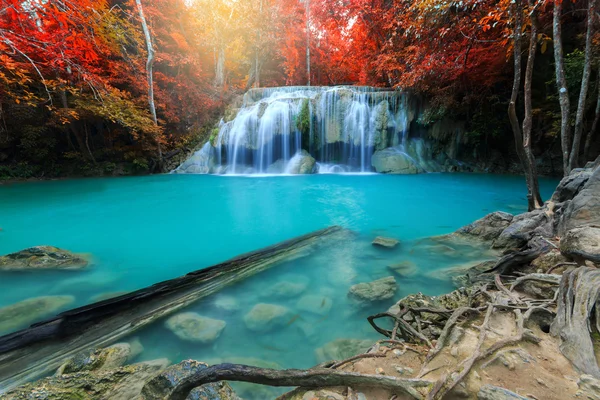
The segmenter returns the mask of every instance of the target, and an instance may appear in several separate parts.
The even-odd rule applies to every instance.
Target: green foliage
[[[430,106],[425,109],[419,116],[417,120],[418,123],[424,126],[428,126],[433,124],[441,120],[448,114],[448,109],[444,106]]]
[[[305,150],[309,150],[310,142],[311,120],[309,99],[304,99],[299,112],[295,119],[295,124],[298,130],[301,134],[301,141]],[[318,147],[318,144],[314,143],[312,144]]]
[[[20,162],[16,164],[0,165],[0,181],[4,180],[17,179],[26,179],[34,177],[38,170],[36,167],[32,166],[26,162]]]

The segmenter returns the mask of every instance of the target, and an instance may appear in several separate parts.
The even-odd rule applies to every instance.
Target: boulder
[[[86,371],[42,379],[42,380],[24,385],[2,395],[2,400],[19,400],[42,399],[54,400],[87,399],[131,400],[139,396],[145,384],[166,368],[169,362],[165,359],[140,363],[109,370]]]
[[[143,347],[137,339],[129,343],[118,343],[103,349],[92,349],[78,354],[61,365],[56,374],[57,376],[62,375],[85,371],[107,370],[119,368],[138,355],[143,351]]]
[[[554,237],[553,216],[545,206],[544,208],[530,212],[524,213],[513,218],[511,222],[493,242],[493,247],[497,249],[517,249],[523,247],[533,235],[540,235],[544,237]]]
[[[593,171],[589,169],[575,169],[567,176],[563,178],[557,187],[551,199],[554,203],[561,203],[573,199],[583,188],[592,175]]]
[[[560,250],[562,254],[577,261],[582,260],[589,260],[595,263],[600,263],[600,227],[593,226],[583,226],[585,227],[575,228],[570,230],[561,238],[560,245]]]
[[[51,246],[36,246],[0,257],[0,271],[21,271],[60,270],[71,270],[82,269],[88,265],[88,261],[73,253]]]
[[[144,385],[142,392],[142,397],[146,400],[161,400],[169,397],[179,382],[188,377],[207,368],[208,364],[192,360],[186,360],[178,364],[169,367]],[[191,400],[237,400],[239,399],[229,384],[225,382],[219,382],[206,384],[192,390],[186,399]]]
[[[513,215],[503,212],[494,212],[458,230],[456,234],[480,239],[486,241],[492,241],[498,238],[503,231],[510,225],[514,217]]]
[[[325,296],[319,295],[306,295],[301,297],[296,304],[296,308],[299,310],[305,311],[320,315],[327,315],[332,307],[332,302],[331,298]]]
[[[0,332],[8,332],[23,328],[46,317],[49,317],[66,306],[70,304],[75,300],[73,296],[42,296],[44,297],[31,298],[0,309]]]
[[[214,342],[220,336],[226,325],[225,321],[210,318],[202,316],[194,312],[185,312],[174,315],[165,321],[165,326],[181,339],[186,341],[195,342],[206,344]]]
[[[387,268],[397,275],[404,277],[410,277],[416,275],[418,272],[418,267],[414,262],[406,260],[398,263],[386,266]]]
[[[317,170],[316,161],[307,151],[303,150],[292,157],[285,169],[285,173],[292,174],[313,174],[318,172]]]
[[[243,318],[246,326],[249,330],[257,332],[266,332],[284,326],[290,319],[290,310],[285,307],[277,305],[261,303],[254,306]]]
[[[346,359],[355,355],[363,353],[373,345],[373,341],[369,340],[351,339],[346,339],[342,338],[327,343],[321,347],[316,349],[315,353],[317,360],[319,363],[332,360],[341,360]]]
[[[559,263],[565,262],[568,260],[557,250],[553,250],[549,252],[542,255],[533,261],[531,262],[531,266],[538,272],[545,273],[551,268],[555,266]]]
[[[564,208],[558,226],[558,232],[559,236],[563,236],[571,229],[588,225],[600,225],[600,168],[596,168],[589,180],[585,184],[583,188]]]
[[[398,287],[395,278],[391,276],[367,283],[362,283],[352,286],[349,291],[349,296],[362,302],[374,302],[386,300],[393,298]]]
[[[371,163],[376,172],[388,174],[416,174],[424,172],[410,156],[396,148],[387,148],[387,149],[376,151],[371,158]]]
[[[372,245],[378,247],[382,247],[391,249],[396,247],[400,243],[397,239],[378,236],[373,240]]]

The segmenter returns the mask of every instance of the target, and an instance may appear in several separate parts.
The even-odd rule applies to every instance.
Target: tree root
[[[414,399],[423,399],[424,395],[416,389],[430,388],[432,382],[426,380],[412,379],[405,379],[380,375],[370,375],[326,369],[294,370],[277,370],[260,368],[234,364],[219,364],[204,369],[180,381],[167,399],[172,400],[185,400],[193,389],[204,384],[225,380],[247,382],[279,387],[294,386],[299,386],[307,388],[325,387],[356,386],[376,387],[408,395]]]
[[[393,318],[398,325],[398,329],[402,330],[402,336],[407,339],[416,339],[426,344],[431,348],[433,348],[432,344],[427,337],[426,337],[421,333],[413,328],[410,324],[401,317],[400,314],[394,314],[386,312],[373,315],[368,317],[367,320],[376,331],[387,337],[393,338],[394,334],[393,332],[380,328],[373,320],[385,317]]]
[[[494,267],[484,272],[485,273],[494,273],[502,275],[509,275],[517,268],[534,260],[543,254],[547,253],[549,250],[549,245],[539,237],[536,237],[529,241],[528,245],[520,251],[510,253],[500,259]]]

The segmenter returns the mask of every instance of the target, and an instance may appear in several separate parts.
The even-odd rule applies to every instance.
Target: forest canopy
[[[71,174],[110,174],[123,167],[126,173],[164,170],[165,159],[208,138],[232,97],[252,87],[291,85],[367,85],[411,91],[425,98],[431,106],[421,122],[430,123],[448,116],[467,119],[469,134],[474,137],[512,135],[506,112],[513,88],[514,54],[523,54],[523,65],[534,41],[537,59],[531,81],[533,142],[559,143],[573,134],[564,130],[572,125],[576,136],[580,129],[581,150],[597,128],[596,98],[600,88],[598,16],[597,0],[517,2],[506,0],[395,0],[17,0],[0,0],[0,176],[19,177]],[[565,116],[555,76],[555,42],[558,7],[565,72],[571,108]],[[518,40],[514,40],[517,15],[523,21]],[[577,107],[583,86],[587,92],[582,106]],[[149,86],[154,89],[149,104]],[[519,117],[525,114],[519,102]],[[570,148],[572,140],[561,144]]]

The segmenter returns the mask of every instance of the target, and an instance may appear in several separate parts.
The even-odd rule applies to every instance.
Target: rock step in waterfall
[[[416,116],[415,106],[411,106],[410,96],[401,92],[367,87],[282,87],[278,88],[253,89],[245,94],[242,106],[231,121],[221,121],[218,136],[207,143],[189,159],[176,169],[173,173],[220,174],[306,174],[319,173],[370,172],[411,174],[443,170],[428,154],[428,150],[421,139],[408,137],[410,125]]]

